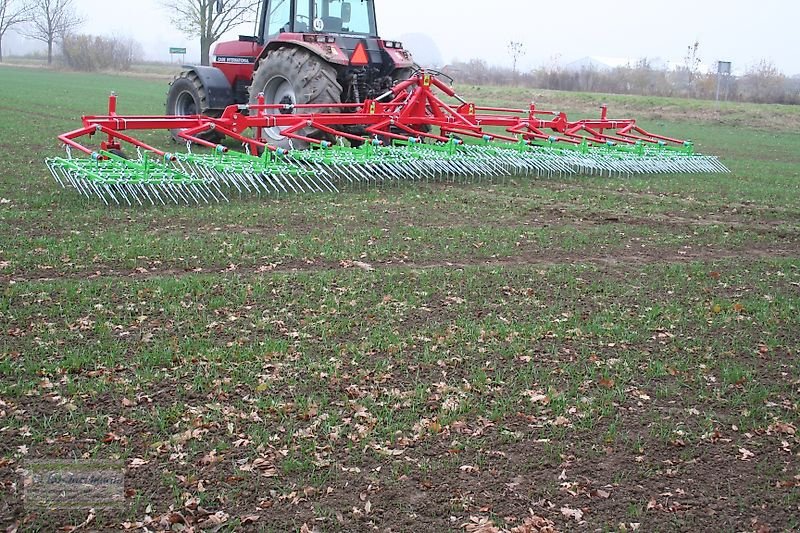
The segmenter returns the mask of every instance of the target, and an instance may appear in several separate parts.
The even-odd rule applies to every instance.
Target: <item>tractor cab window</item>
[[[314,0],[314,30],[326,33],[352,33],[370,35],[375,35],[371,1],[363,0]]]
[[[291,0],[277,0],[269,3],[270,11],[268,14],[268,27],[267,36],[273,37],[283,32],[291,31]]]

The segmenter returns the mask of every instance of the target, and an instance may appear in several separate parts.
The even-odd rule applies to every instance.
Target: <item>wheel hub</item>
[[[186,91],[180,93],[176,99],[175,108],[175,114],[181,116],[194,115],[198,114],[197,104],[192,94]]]
[[[264,90],[265,104],[295,105],[297,101],[296,96],[292,83],[286,78],[282,76],[275,76],[266,83]],[[269,137],[275,140],[283,140],[285,137],[281,133],[284,128],[277,127],[264,130]],[[271,114],[293,114],[293,110],[282,108],[278,110],[267,110]]]

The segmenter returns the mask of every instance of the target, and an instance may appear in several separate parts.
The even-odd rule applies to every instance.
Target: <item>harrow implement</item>
[[[458,181],[495,180],[518,176],[561,176],[572,175],[629,176],[647,174],[729,172],[716,157],[695,153],[693,143],[647,132],[632,119],[610,119],[605,105],[599,118],[570,121],[564,113],[541,110],[532,105],[527,109],[479,107],[462,99],[446,84],[423,70],[377,99],[358,104],[330,104],[328,112],[319,113],[319,105],[265,104],[262,97],[256,105],[232,105],[218,119],[206,116],[125,116],[117,114],[117,96],[110,95],[108,115],[83,117],[83,128],[58,136],[68,154],[45,161],[58,184],[110,205],[200,204],[224,201],[235,195],[274,195],[317,192],[334,193],[346,185],[375,185],[416,181]],[[138,130],[175,130],[186,143],[186,151],[165,152],[123,132]],[[268,144],[276,134],[309,146],[309,150],[285,150]],[[231,139],[226,145],[212,143],[202,137],[212,131]],[[136,158],[124,155],[135,149]],[[302,132],[317,131],[313,137]]]

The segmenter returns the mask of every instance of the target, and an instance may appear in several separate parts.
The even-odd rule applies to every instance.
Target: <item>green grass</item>
[[[518,179],[471,185],[418,184],[313,196],[235,200],[230,205],[110,210],[57,187],[41,161],[61,151],[55,136],[78,126],[82,113],[103,113],[109,91],[118,91],[121,113],[160,113],[167,88],[164,80],[0,67],[0,199],[0,504],[0,522],[28,521],[31,530],[48,530],[84,521],[87,515],[34,515],[17,505],[14,470],[29,458],[76,457],[148,461],[127,471],[128,506],[118,514],[101,512],[95,525],[101,529],[181,510],[193,525],[207,518],[185,502],[196,497],[209,512],[224,511],[231,531],[253,514],[262,516],[255,527],[286,531],[316,524],[325,530],[385,529],[429,531],[460,530],[471,518],[484,516],[509,529],[534,512],[567,531],[576,523],[559,510],[581,508],[593,529],[614,530],[623,522],[641,522],[647,530],[728,528],[756,520],[778,530],[792,528],[800,511],[797,450],[800,332],[800,165],[796,109],[662,99],[545,92],[539,101],[578,113],[607,101],[613,114],[641,116],[644,127],[695,141],[704,152],[720,155],[732,174],[609,178]],[[487,105],[529,100],[521,90],[463,88],[463,94]],[[152,134],[149,141],[169,147],[167,134]],[[353,261],[369,262],[374,271],[354,267]],[[714,502],[715,516],[702,512]],[[591,496],[599,488],[611,497]]]

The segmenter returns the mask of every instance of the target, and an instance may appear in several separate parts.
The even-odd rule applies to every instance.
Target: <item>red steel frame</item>
[[[265,104],[262,96],[256,106],[232,105],[217,119],[201,115],[185,116],[117,115],[117,95],[110,95],[108,115],[83,117],[83,127],[58,137],[64,144],[90,155],[94,154],[93,150],[77,142],[78,138],[99,133],[107,137],[101,144],[103,150],[119,149],[122,141],[167,158],[171,155],[121,132],[129,130],[183,130],[178,134],[190,143],[226,150],[197,136],[212,129],[248,145],[253,154],[263,150],[281,151],[268,143],[263,134],[263,129],[279,127],[283,136],[326,147],[328,142],[302,135],[301,130],[310,127],[348,140],[363,141],[363,137],[340,131],[341,126],[363,126],[368,134],[379,138],[417,141],[427,138],[437,141],[448,141],[451,135],[512,142],[522,139],[577,144],[584,142],[599,144],[613,143],[633,145],[637,142],[683,146],[685,141],[650,133],[639,127],[633,119],[609,119],[607,107],[603,106],[600,118],[569,121],[566,114],[537,109],[533,103],[527,110],[501,107],[482,107],[465,101],[456,94],[453,89],[432,75],[424,71],[398,84],[384,97],[359,104],[325,104],[326,109],[335,111],[319,112],[320,104],[291,105]],[[436,94],[435,88],[446,96],[460,101],[459,105],[448,104]],[[506,133],[487,132],[486,127],[504,128]],[[439,133],[435,133],[427,127],[438,128]],[[249,130],[255,133],[251,136],[245,134]]]

